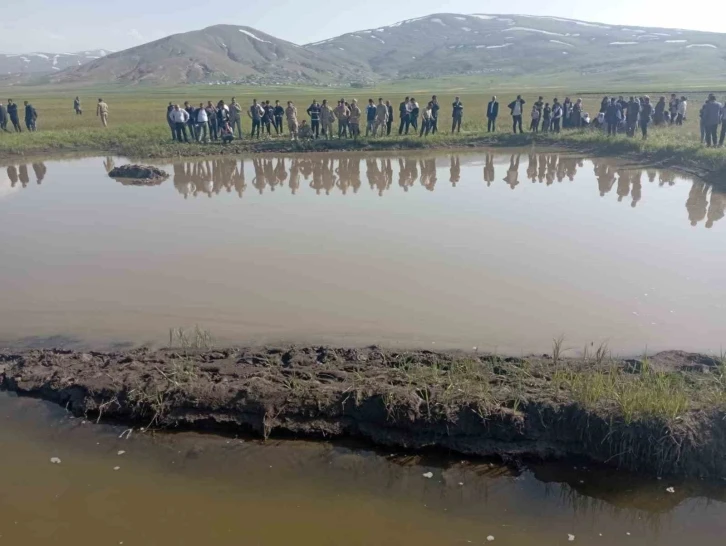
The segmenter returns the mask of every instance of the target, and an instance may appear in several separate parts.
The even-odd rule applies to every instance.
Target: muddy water
[[[155,187],[130,187],[105,176],[114,158],[13,165],[0,170],[0,340],[32,344],[162,344],[171,327],[200,325],[212,331],[220,342],[261,343],[288,342],[470,348],[515,353],[548,351],[553,337],[564,334],[571,348],[605,340],[621,355],[669,348],[717,352],[726,339],[722,318],[726,308],[725,195],[699,181],[680,178],[671,172],[631,168],[612,161],[553,153],[380,156],[338,154],[246,159],[229,158],[161,165],[173,175]]]
[[[0,491],[0,540],[5,544],[74,546],[78,544],[143,546],[192,545],[338,545],[427,546],[485,544],[491,535],[495,544],[518,546],[567,545],[570,533],[578,544],[620,545],[625,544],[669,546],[721,544],[726,528],[726,487],[699,483],[645,480],[584,466],[540,464],[516,470],[484,462],[372,452],[339,445],[282,441],[265,444],[243,439],[208,437],[189,434],[149,436],[136,431],[121,440],[122,428],[92,424],[67,417],[62,409],[37,401],[0,394],[0,464],[5,470]],[[51,464],[51,457],[60,458],[60,464]]]

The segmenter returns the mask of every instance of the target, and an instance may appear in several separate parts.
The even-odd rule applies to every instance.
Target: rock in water
[[[166,172],[156,167],[141,165],[132,164],[116,167],[109,172],[110,177],[116,179],[121,179],[122,183],[129,183],[135,185],[153,185],[158,184],[170,176]]]

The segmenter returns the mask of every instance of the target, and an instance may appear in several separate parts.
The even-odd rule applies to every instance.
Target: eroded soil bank
[[[724,362],[702,355],[671,352],[637,360],[612,360],[603,349],[579,360],[544,357],[502,359],[494,356],[461,353],[395,352],[372,347],[364,349],[300,348],[135,351],[111,353],[40,350],[0,354],[0,377],[2,389],[55,402],[79,416],[123,422],[132,426],[251,432],[266,438],[279,433],[318,438],[359,437],[380,445],[409,449],[440,448],[471,455],[497,455],[504,458],[585,456],[626,469],[647,473],[726,478],[726,428]]]

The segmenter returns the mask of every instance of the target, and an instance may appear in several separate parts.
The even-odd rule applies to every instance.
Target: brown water
[[[514,546],[549,546],[569,544],[568,535],[575,535],[574,544],[679,546],[690,544],[702,546],[723,544],[726,523],[726,486],[701,482],[648,481],[575,463],[567,465],[539,464],[516,470],[480,461],[379,453],[324,443],[280,441],[263,444],[255,441],[184,434],[151,436],[135,431],[127,438],[122,428],[91,424],[65,415],[62,409],[37,401],[0,394],[0,465],[4,472],[0,489],[0,544],[31,546],[51,544],[58,546],[113,545],[138,546],[310,545],[421,546],[484,544],[491,535],[495,544]],[[61,464],[49,462],[55,456]]]
[[[17,165],[0,170],[0,340],[34,344],[164,344],[170,327],[201,325],[224,343],[304,342],[496,350],[511,353],[549,351],[552,338],[564,334],[571,348],[605,340],[620,354],[672,349],[718,352],[726,340],[723,318],[726,308],[725,195],[696,180],[685,180],[668,171],[634,169],[608,160],[553,154],[481,154],[475,155],[409,155],[384,157],[338,154],[246,159],[228,158],[163,165],[173,176],[156,187],[127,187],[105,175],[114,159],[90,159]]]

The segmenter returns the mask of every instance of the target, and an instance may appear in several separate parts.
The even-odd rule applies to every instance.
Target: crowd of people
[[[255,98],[250,106],[243,107],[234,97],[228,105],[223,99],[215,104],[211,101],[196,106],[186,102],[182,105],[170,102],[167,107],[167,120],[173,141],[184,142],[195,141],[199,142],[220,141],[227,143],[243,137],[242,120],[249,118],[251,122],[250,138],[284,134],[285,124],[291,140],[304,139],[333,139],[336,134],[339,139],[349,138],[356,139],[361,136],[364,123],[366,137],[391,136],[396,111],[390,101],[379,98],[377,102],[371,98],[363,111],[356,98],[349,101],[341,98],[334,107],[326,100],[319,102],[315,99],[305,111],[310,120],[300,119],[296,105],[290,100],[285,108],[276,100],[273,105],[270,101],[259,102]],[[437,97],[433,96],[431,100],[422,108],[414,97],[406,97],[398,109],[400,121],[398,135],[407,135],[412,131],[422,137],[437,133],[440,107]],[[457,96],[452,105],[452,133],[461,131],[464,106]]]
[[[0,130],[7,132],[13,131],[18,133],[22,132],[20,120],[20,114],[24,112],[24,120],[27,131],[34,132],[36,129],[36,123],[38,116],[37,112],[33,106],[27,101],[25,101],[22,109],[15,103],[13,99],[7,99],[7,105],[0,103]]]

